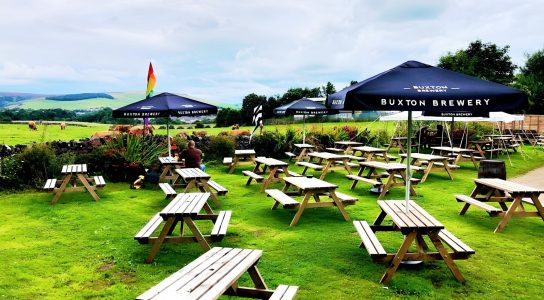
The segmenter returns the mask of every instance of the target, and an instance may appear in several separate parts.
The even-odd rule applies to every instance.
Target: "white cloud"
[[[34,87],[48,88],[48,80],[65,81],[66,89],[72,91],[78,86],[100,90],[136,90],[144,88],[148,62],[152,60],[157,76],[157,90],[187,93],[217,101],[239,102],[244,95],[253,92],[269,95],[278,94],[293,86],[318,86],[327,81],[336,82],[339,90],[351,80],[360,80],[411,59],[435,64],[441,55],[465,47],[475,39],[511,46],[510,54],[516,64],[523,64],[525,53],[542,49],[544,45],[540,28],[544,10],[537,0],[480,1],[456,0],[442,1],[421,0],[406,2],[384,0],[379,2],[350,0],[324,1],[210,1],[76,1],[60,0],[0,1],[0,54],[0,90],[14,90],[38,92],[62,93],[62,85],[51,85],[48,90],[35,91]]]

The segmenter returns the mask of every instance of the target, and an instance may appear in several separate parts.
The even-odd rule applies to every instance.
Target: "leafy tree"
[[[330,82],[327,82],[326,85],[325,85],[321,87],[322,91],[322,95],[325,97],[336,92],[335,86]]]
[[[288,89],[286,93],[285,93],[280,97],[278,99],[278,106],[280,106],[299,99],[306,97],[317,97],[321,96],[321,90],[319,87],[311,88],[306,87],[304,88],[292,88]]]
[[[516,81],[514,86],[526,92],[529,97],[529,106],[525,112],[541,114],[544,112],[544,50],[541,50],[527,56],[527,60],[524,66],[520,68],[520,72],[516,77]]]
[[[350,81],[350,86],[358,83],[359,82],[355,80],[351,80],[353,81]]]
[[[517,66],[512,63],[510,56],[508,54],[509,46],[500,47],[492,43],[483,43],[480,39],[470,43],[467,49],[461,49],[454,53],[449,52],[444,56],[440,57],[438,66],[443,68],[473,76],[483,79],[496,82],[503,84],[511,84],[514,79],[514,72]]]
[[[266,101],[266,96],[262,95],[258,95],[254,93],[245,96],[243,100],[241,111],[241,123],[248,125],[251,125],[253,116],[253,111],[256,106]]]
[[[216,127],[227,127],[236,124],[240,124],[241,122],[241,115],[240,110],[233,109],[229,108],[225,108],[218,111],[215,122],[216,122]]]

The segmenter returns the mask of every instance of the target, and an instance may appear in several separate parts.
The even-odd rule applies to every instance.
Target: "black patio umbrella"
[[[136,102],[117,109],[113,110],[112,115],[115,118],[154,118],[165,117],[169,119],[172,116],[180,117],[181,116],[195,116],[217,114],[218,107],[192,99],[177,95],[165,92]],[[169,126],[167,121],[168,149],[169,156],[171,156]]]
[[[274,114],[279,116],[296,115],[303,115],[303,143],[305,143],[305,119],[306,115],[326,115],[337,114],[338,110],[328,108],[324,105],[314,101],[307,98],[301,98],[301,99],[293,101],[289,103],[282,106],[278,107],[273,110]]]
[[[487,116],[490,111],[509,111],[526,105],[528,96],[521,91],[507,86],[459,73],[435,67],[416,61],[408,61],[396,67],[367,79],[328,96],[326,103],[327,107],[340,110],[373,110],[377,111],[392,110],[408,111],[408,134],[411,134],[412,126],[412,111],[422,111],[442,116]],[[407,163],[406,200],[408,205],[410,180],[411,138],[408,136]]]

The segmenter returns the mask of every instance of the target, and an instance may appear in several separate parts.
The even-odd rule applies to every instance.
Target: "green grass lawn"
[[[401,267],[387,288],[378,283],[388,265],[373,262],[365,250],[359,248],[360,240],[351,222],[345,222],[335,207],[306,210],[297,226],[288,227],[295,211],[283,209],[271,210],[272,200],[259,191],[259,185],[244,186],[246,179],[240,170],[251,169],[249,165],[238,168],[234,174],[228,175],[224,166],[208,166],[207,171],[213,179],[229,189],[227,196],[219,198],[225,210],[232,210],[233,214],[227,235],[217,246],[262,249],[264,254],[259,264],[260,271],[271,289],[282,283],[300,286],[298,299],[424,298],[429,299],[469,298],[474,299],[540,298],[544,278],[542,267],[543,221],[538,218],[513,218],[504,232],[499,234],[492,233],[499,221],[479,209],[470,209],[465,216],[457,215],[462,205],[455,201],[453,193],[470,193],[477,173],[469,161],[453,173],[456,180],[450,181],[445,173],[432,173],[425,184],[417,185],[415,201],[477,252],[469,260],[455,261],[467,281],[466,285],[458,284],[442,261],[426,263],[416,268]],[[130,299],[150,288],[203,253],[197,244],[165,244],[152,264],[143,264],[151,246],[138,244],[133,237],[153,215],[169,203],[158,188],[149,186],[144,190],[130,190],[127,183],[109,183],[99,194],[102,200],[96,203],[85,193],[64,194],[57,205],[50,205],[51,194],[33,191],[1,195],[0,206],[0,248],[2,267],[0,274],[0,299],[85,299],[89,298]],[[326,180],[339,185],[339,191],[359,197],[358,204],[346,207],[351,219],[373,221],[379,212],[375,195],[369,194],[369,185],[361,184],[352,192],[344,172],[339,170],[326,176]],[[532,159],[524,161],[519,154],[512,155],[513,167],[507,168],[509,178],[543,165],[544,153],[525,147]],[[379,233],[378,236],[387,251],[395,251],[402,241],[400,233]],[[386,199],[403,199],[404,189],[397,186],[387,195]],[[302,171],[292,165],[293,171]],[[245,276],[242,283],[249,283]]]
[[[85,123],[86,127],[78,126],[71,126],[69,123],[65,130],[61,130],[59,125],[38,125],[38,130],[34,131],[29,129],[27,124],[0,124],[0,144],[6,144],[10,145],[21,144],[30,144],[34,142],[40,143],[55,140],[60,140],[67,141],[73,139],[90,138],[93,133],[97,131],[107,131],[110,125],[106,124]],[[310,131],[320,132],[322,127],[324,131],[333,130],[335,127],[340,128],[344,126],[356,126],[362,129],[367,128],[370,130],[385,129],[391,132],[394,130],[394,124],[390,122],[383,123],[377,122],[344,122],[342,123],[327,123],[319,124],[315,123],[306,125],[307,132]],[[175,135],[183,131],[190,133],[194,131],[207,131],[209,135],[216,135],[223,131],[231,131],[230,127],[226,128],[183,129],[170,129],[171,135]],[[264,127],[263,131],[273,131],[277,130],[283,132],[290,128],[300,131],[303,125],[299,124],[287,124],[285,125],[268,125]],[[161,125],[154,125],[156,129],[154,133],[164,135],[166,134],[166,129],[158,129]],[[253,130],[253,126],[242,126],[240,130]],[[184,127],[193,126],[195,125],[183,125]],[[177,127],[182,125],[176,125]]]

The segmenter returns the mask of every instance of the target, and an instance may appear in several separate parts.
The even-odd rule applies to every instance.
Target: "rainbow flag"
[[[147,82],[146,98],[152,97],[154,92],[154,88],[155,86],[156,80],[151,62],[150,62],[148,71]]]

